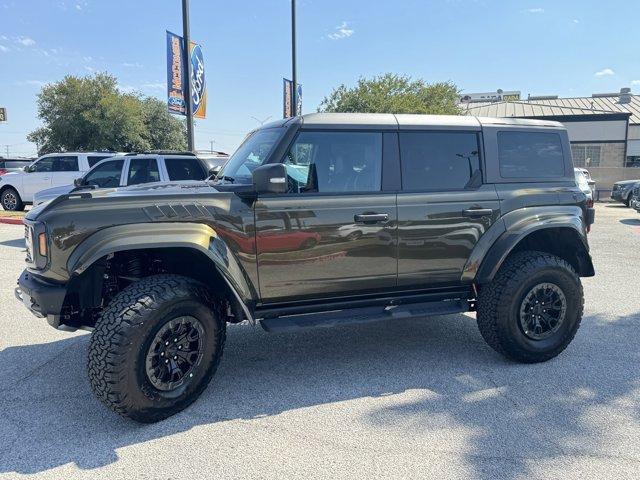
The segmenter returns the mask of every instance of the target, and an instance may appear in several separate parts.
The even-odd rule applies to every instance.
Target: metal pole
[[[188,151],[194,151],[194,143],[193,120],[191,98],[191,62],[189,56],[190,43],[189,22],[189,0],[182,0],[183,37],[184,44],[183,53],[184,62],[186,69],[185,96],[187,128],[187,135]]]
[[[297,76],[296,53],[296,0],[291,0],[291,16],[292,50],[292,91],[293,116],[297,116]]]

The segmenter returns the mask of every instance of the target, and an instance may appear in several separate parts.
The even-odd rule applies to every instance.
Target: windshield
[[[224,179],[240,183],[251,183],[251,179],[253,170],[264,163],[275,144],[283,132],[283,128],[269,128],[262,130],[258,130],[249,135],[224,166],[223,170],[218,174],[218,178],[227,177]]]

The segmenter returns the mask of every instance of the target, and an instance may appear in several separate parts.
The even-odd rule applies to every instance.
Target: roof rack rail
[[[160,149],[156,150],[152,150],[141,152],[143,154],[148,154],[169,155],[183,155],[196,156],[196,154],[190,151],[169,150],[165,150]]]

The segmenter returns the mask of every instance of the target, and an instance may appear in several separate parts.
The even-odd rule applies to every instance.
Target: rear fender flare
[[[575,232],[580,240],[585,252],[589,251],[584,226],[583,213],[581,208],[577,206],[550,206],[525,208],[512,211],[502,217],[502,226],[496,224],[485,233],[487,242],[482,242],[484,235],[474,249],[464,269],[462,277],[463,282],[487,283],[491,281],[507,257],[522,240],[533,232],[546,229],[568,228]],[[494,232],[490,231],[495,227]]]

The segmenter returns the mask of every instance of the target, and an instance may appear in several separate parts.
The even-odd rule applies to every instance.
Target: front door
[[[480,132],[472,131],[436,132],[413,131],[400,133],[400,143],[402,174],[402,192],[398,196],[398,287],[420,288],[456,285],[460,282],[464,267],[475,245],[484,233],[499,217],[499,203],[495,187],[482,183]]]
[[[321,131],[301,131],[284,159],[288,175],[289,192],[285,194],[260,196],[255,204],[256,238],[260,292],[263,302],[268,303],[323,297],[330,298],[374,292],[394,288],[396,284],[397,270],[396,247],[396,193],[382,193],[382,133],[369,131],[345,132]]]
[[[52,168],[55,157],[46,157],[39,160],[30,166],[29,172],[24,175],[22,200],[31,202],[35,193],[37,192],[51,187]]]

